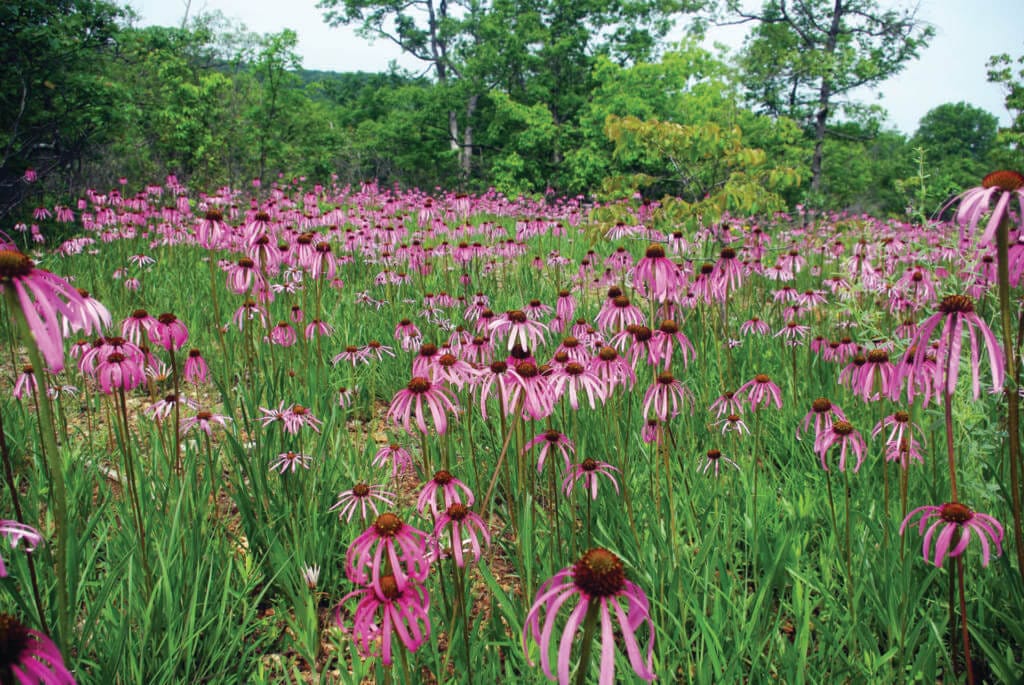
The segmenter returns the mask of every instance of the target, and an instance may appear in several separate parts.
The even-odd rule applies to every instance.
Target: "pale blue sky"
[[[964,101],[992,112],[1005,124],[1010,120],[1003,104],[1004,95],[998,87],[986,81],[986,62],[992,54],[1008,53],[1015,57],[1024,54],[1024,2],[1017,0],[920,0],[920,17],[936,27],[936,36],[918,60],[909,64],[903,72],[883,83],[877,91],[857,94],[862,102],[877,102],[888,110],[890,124],[910,134],[915,130],[920,119],[931,108],[946,102]],[[290,28],[298,33],[298,50],[306,68],[343,71],[384,71],[392,60],[409,69],[419,69],[422,63],[403,55],[393,44],[383,40],[371,44],[346,27],[332,29],[325,24],[314,0],[192,0],[190,14],[219,10],[227,17],[239,20],[256,33],[268,33]],[[143,24],[179,25],[188,0],[124,0],[140,14]],[[708,40],[739,46],[743,34],[736,29],[723,28],[710,30]]]

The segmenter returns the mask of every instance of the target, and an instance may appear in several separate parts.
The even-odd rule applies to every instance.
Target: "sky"
[[[1017,0],[918,0],[920,18],[934,26],[937,33],[918,59],[874,90],[856,93],[856,99],[866,104],[879,104],[889,112],[888,125],[909,134],[915,131],[922,116],[935,106],[948,102],[963,101],[995,114],[1005,126],[1010,120],[1004,105],[1004,91],[986,81],[986,63],[993,54],[1007,53],[1016,58],[1024,53],[1024,2]],[[372,43],[355,35],[354,29],[348,27],[330,28],[313,0],[191,0],[190,16],[217,10],[256,33],[275,33],[289,27],[298,33],[298,51],[306,69],[345,71],[386,71],[392,62],[418,73],[424,64],[401,53],[397,46],[381,38]],[[138,12],[140,25],[180,25],[188,0],[121,0]],[[707,45],[717,42],[735,48],[742,44],[743,30],[736,27],[721,27],[708,31]],[[881,0],[883,7],[895,4]]]

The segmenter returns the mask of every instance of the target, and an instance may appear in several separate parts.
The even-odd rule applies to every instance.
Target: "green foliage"
[[[738,0],[725,0],[727,14],[744,21],[756,21],[739,58],[748,101],[775,116],[785,115],[797,120],[810,132],[815,148],[811,163],[810,191],[818,196],[822,191],[824,146],[828,122],[836,105],[845,106],[844,97],[854,89],[877,84],[897,73],[926,46],[935,30],[917,19],[917,9],[885,9],[875,0],[849,0],[842,2],[815,0],[788,5],[783,0],[766,0],[759,12],[748,12]]]
[[[1006,92],[1005,105],[1011,116],[1011,125],[999,131],[998,136],[999,143],[1009,149],[1006,153],[999,155],[999,165],[1012,168],[1024,168],[1024,54],[1017,58],[1016,63],[1020,67],[1014,67],[1014,61],[1007,53],[991,57],[988,64],[988,81],[1001,85]]]
[[[995,159],[1000,156],[997,137],[998,119],[986,111],[963,102],[943,104],[931,110],[922,118],[918,129],[907,145],[914,150],[919,168],[916,174],[897,181],[897,187],[909,197],[912,208],[923,216],[933,214],[951,199],[968,187],[976,186],[991,169]]]
[[[26,169],[33,168],[44,179],[53,173],[55,185],[66,185],[91,145],[110,136],[119,106],[117,88],[104,76],[119,34],[117,21],[124,11],[112,3],[101,0],[12,0],[0,4],[0,124],[3,138],[0,144],[0,217],[5,216],[21,202],[28,190],[20,180]]]

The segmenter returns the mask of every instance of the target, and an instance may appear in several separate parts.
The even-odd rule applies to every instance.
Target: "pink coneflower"
[[[304,336],[307,341],[311,341],[316,336],[329,337],[334,333],[334,328],[328,323],[318,318],[313,318],[306,326],[304,330]]]
[[[111,325],[112,319],[110,312],[103,304],[91,296],[87,289],[77,288],[82,301],[79,307],[79,315],[73,319],[62,317],[62,332],[65,337],[69,337],[83,328],[83,321],[99,322],[101,328],[107,328]]]
[[[369,363],[368,355],[364,349],[353,345],[345,346],[343,351],[336,355],[331,360],[332,364],[336,365],[342,362],[346,362],[354,368],[361,363]]]
[[[392,399],[386,418],[396,425],[402,426],[408,434],[412,432],[412,420],[415,415],[415,424],[420,433],[429,434],[425,413],[429,411],[437,434],[444,434],[448,424],[447,413],[458,414],[458,407],[454,398],[442,385],[433,383],[427,378],[417,376],[411,379],[406,388],[399,390]]]
[[[824,397],[813,400],[811,410],[805,415],[802,426],[804,433],[808,432],[813,420],[815,443],[822,434],[830,430],[835,420],[846,420],[846,417],[840,407]],[[797,440],[801,439],[801,430],[798,426],[796,433]]]
[[[485,546],[490,544],[490,535],[485,522],[480,516],[468,509],[467,505],[459,503],[453,503],[437,518],[432,537],[434,544],[439,548],[443,545],[442,536],[447,537],[451,547],[451,554],[459,568],[463,568],[466,562],[464,546],[468,546],[474,562],[478,562],[482,554],[481,536]],[[444,535],[447,528],[449,535]]]
[[[538,453],[537,470],[540,473],[548,456],[556,449],[563,459],[565,469],[569,470],[571,462],[571,455],[575,455],[575,447],[572,441],[564,434],[552,428],[536,436],[525,445],[521,453],[523,455],[537,445],[543,445]]]
[[[422,515],[428,507],[436,520],[441,508],[447,508],[453,504],[463,504],[470,506],[476,501],[471,490],[465,483],[454,477],[448,470],[439,470],[423,488],[417,498],[417,511]],[[440,492],[443,502],[442,507],[438,507],[437,496]]]
[[[940,303],[937,312],[921,323],[918,331],[911,344],[916,350],[913,360],[913,371],[915,375],[925,362],[928,343],[933,333],[941,326],[934,370],[934,383],[950,395],[954,394],[961,360],[962,338],[966,332],[969,342],[973,399],[980,398],[980,357],[978,341],[979,335],[984,343],[992,373],[994,387],[1001,387],[1003,382],[1004,362],[1002,351],[994,334],[974,310],[973,300],[963,295],[952,295],[944,298]],[[908,376],[904,365],[901,381]],[[908,383],[908,395],[913,391]]]
[[[670,370],[674,348],[678,345],[684,368],[688,364],[690,359],[695,357],[695,350],[692,344],[673,319],[666,319],[661,321],[658,329],[653,332],[650,348],[652,357],[661,361],[664,370]]]
[[[241,295],[246,294],[252,290],[255,284],[266,288],[266,282],[255,261],[248,257],[242,257],[227,267],[226,287],[230,292]]]
[[[370,584],[379,595],[385,595],[381,583],[385,561],[399,589],[404,589],[411,583],[420,583],[425,580],[429,571],[429,564],[426,554],[428,534],[405,523],[395,514],[388,512],[378,516],[368,528],[352,542],[346,554],[345,570],[349,580],[360,585]]]
[[[2,519],[0,523],[0,536],[7,538],[11,549],[16,549],[21,542],[25,543],[23,548],[26,553],[32,553],[43,541],[42,535],[35,529],[25,524],[12,520]],[[0,578],[7,577],[7,572],[2,555],[0,555]],[[0,666],[0,673],[3,673],[2,666]],[[1,637],[0,644],[4,644]]]
[[[55,644],[44,634],[23,625],[15,618],[6,614],[0,614],[0,677],[6,683],[19,683],[23,685],[75,685],[75,680],[64,664],[61,654]]]
[[[642,358],[648,365],[657,365],[656,350],[652,347],[653,331],[646,326],[638,325],[632,325],[615,334],[608,342],[626,356],[631,366],[635,370]]]
[[[744,335],[767,335],[771,332],[768,323],[755,316],[740,325],[740,333]]]
[[[590,367],[605,384],[609,396],[617,386],[622,385],[629,389],[634,387],[637,380],[635,371],[625,358],[623,357],[611,346],[603,346],[590,361]]]
[[[660,421],[664,422],[679,415],[683,405],[690,404],[691,413],[694,405],[693,393],[680,383],[670,372],[663,371],[658,374],[656,379],[646,391],[643,400],[644,417],[656,416]]]
[[[472,384],[478,373],[476,369],[469,362],[459,359],[451,353],[444,353],[439,358],[436,364],[431,371],[431,381],[446,383],[451,387],[460,391],[464,386]]]
[[[809,326],[798,324],[797,322],[790,320],[773,336],[777,338],[781,337],[787,346],[799,346],[810,330]]]
[[[158,421],[165,421],[170,417],[176,407],[184,406],[192,410],[198,409],[199,405],[196,401],[180,395],[176,395],[172,393],[155,402],[144,410],[145,414]]]
[[[180,422],[180,431],[184,434],[194,428],[198,428],[203,431],[209,436],[212,436],[213,425],[216,424],[226,429],[227,425],[232,419],[224,415],[216,414],[209,411],[202,410],[197,412],[194,416],[184,418]]]
[[[269,465],[270,470],[276,470],[283,475],[287,471],[295,473],[299,465],[308,471],[313,457],[292,451],[287,451],[279,454]]]
[[[614,553],[602,548],[595,548],[586,552],[577,563],[560,571],[542,584],[526,617],[522,638],[523,650],[528,653],[528,635],[540,647],[542,668],[547,677],[564,685],[570,682],[572,648],[587,616],[595,616],[600,626],[600,666],[599,685],[612,685],[615,681],[615,653],[618,634],[634,671],[638,677],[646,681],[655,680],[653,665],[654,627],[647,598],[641,589],[626,578],[622,563]],[[552,672],[551,648],[560,611],[566,604],[572,606],[567,620],[557,640],[557,675]],[[645,657],[637,631],[647,625],[647,648]],[[578,668],[588,668],[589,664],[583,663]],[[573,607],[569,602],[578,600]]]
[[[618,468],[608,463],[587,458],[580,463],[570,466],[562,482],[562,490],[568,497],[577,483],[582,483],[583,491],[589,491],[592,500],[597,500],[599,475],[602,475],[608,479],[617,493],[619,492],[619,486],[613,472],[619,472]]]
[[[1001,555],[1001,544],[1004,534],[1003,526],[992,516],[975,512],[960,502],[950,502],[939,506],[927,505],[913,509],[899,527],[901,536],[912,520],[919,516],[919,533],[924,535],[922,550],[924,560],[940,568],[946,557],[958,557],[965,552],[974,533],[982,546],[982,565],[987,566],[991,558],[990,541],[996,546],[996,556]],[[935,541],[935,547],[931,555],[930,550],[933,537]],[[929,526],[929,519],[938,519]]]
[[[563,321],[568,321],[572,319],[575,314],[577,303],[571,292],[567,290],[560,290],[556,300],[555,313],[557,318]]]
[[[606,386],[596,373],[577,361],[570,361],[564,365],[558,368],[552,373],[552,384],[553,402],[557,403],[562,397],[568,395],[570,407],[574,410],[579,410],[579,395],[585,393],[591,409],[595,409],[598,401],[603,405],[607,398]]]
[[[420,331],[412,321],[408,319],[401,319],[395,327],[394,336],[403,351],[411,351],[420,346],[422,338]]]
[[[418,352],[412,361],[412,377],[419,377],[432,378],[432,367],[436,363],[440,356],[440,351],[436,345],[428,342],[421,345]]]
[[[609,288],[607,296],[595,319],[598,329],[603,333],[608,333],[624,329],[632,325],[643,325],[646,320],[644,315],[618,287]]]
[[[34,339],[48,367],[55,372],[63,371],[63,339],[58,314],[80,327],[86,335],[102,330],[102,322],[93,318],[91,312],[84,306],[80,293],[65,280],[47,271],[36,269],[32,260],[20,252],[0,234],[0,292],[10,288],[14,294],[8,303],[14,303],[23,313],[28,324],[28,331]]]
[[[660,445],[664,434],[661,422],[656,418],[652,417],[645,420],[644,424],[641,430],[641,439],[646,444],[654,443]]]
[[[726,294],[725,281],[717,276],[714,264],[704,262],[697,271],[690,288],[696,298],[709,303],[724,301]]]
[[[864,364],[859,366],[851,381],[851,389],[854,395],[861,397],[865,402],[874,401],[884,397],[893,400],[899,396],[900,385],[895,366],[889,359],[889,352],[884,349],[877,348],[867,351]]]
[[[732,413],[737,414],[742,413],[742,405],[741,398],[736,396],[736,392],[726,391],[715,400],[709,407],[708,412],[715,412],[720,419],[724,415]]]
[[[24,365],[16,380],[13,390],[13,398],[20,400],[27,395],[34,396],[37,389],[36,378],[35,379],[34,368],[30,365]]]
[[[915,432],[921,433],[920,427],[911,422],[909,413],[905,411],[898,411],[883,418],[872,430],[872,437],[877,437],[887,428],[891,429],[886,440],[887,443],[898,443]]]
[[[396,477],[401,473],[413,469],[413,460],[411,454],[403,447],[394,443],[380,447],[374,456],[372,462],[374,466],[381,467],[390,466],[392,471],[392,477]]]
[[[740,414],[733,413],[727,415],[715,424],[716,427],[720,427],[723,435],[732,432],[736,432],[740,437],[745,433],[750,435],[750,430],[743,420]]]
[[[733,467],[738,470],[740,469],[739,465],[733,460],[723,455],[720,450],[712,449],[707,451],[703,459],[703,464],[700,468],[701,474],[706,474],[712,470],[715,477],[719,477],[722,464]]]
[[[552,307],[543,303],[538,299],[531,299],[523,311],[529,319],[536,320],[541,320],[554,311]]]
[[[96,367],[96,376],[102,391],[106,394],[110,394],[116,389],[121,389],[127,392],[141,384],[145,378],[142,366],[137,360],[131,358],[120,352],[112,352],[104,357]]]
[[[297,342],[297,335],[291,324],[285,321],[279,321],[271,331],[269,337],[269,341],[273,344],[285,347],[289,347],[293,345]]]
[[[1009,215],[1011,203],[1015,196],[1019,204],[1018,220],[1024,219],[1024,175],[1014,171],[1000,170],[985,176],[980,187],[970,188],[952,201],[961,200],[956,215],[957,222],[966,226],[968,232],[973,233],[981,220],[989,211],[992,199],[996,197],[996,203],[990,214],[984,230],[978,238],[978,242],[993,242],[996,230],[1004,218]]]
[[[330,507],[330,511],[339,510],[338,515],[340,521],[343,517],[349,523],[358,508],[364,523],[368,518],[371,509],[375,518],[380,514],[377,505],[378,501],[388,506],[392,506],[394,494],[385,490],[383,485],[370,485],[366,483],[358,483],[350,489],[339,493],[336,503]]]
[[[283,415],[284,431],[292,435],[297,435],[303,427],[307,427],[311,429],[316,433],[320,433],[322,423],[308,408],[298,404],[294,404],[285,411]]]
[[[507,399],[509,408],[515,408],[521,400],[524,417],[528,416],[534,420],[544,419],[551,414],[554,408],[554,398],[549,381],[534,362],[525,361],[517,364],[514,370],[510,372],[509,395]]]
[[[488,325],[488,330],[493,340],[498,340],[503,336],[507,334],[506,348],[511,351],[517,343],[526,349],[534,349],[543,345],[546,339],[547,328],[542,322],[529,319],[522,310],[511,310],[498,317]]]
[[[168,351],[177,351],[187,342],[189,335],[186,325],[171,313],[164,313],[156,317],[156,322],[151,324],[146,331],[151,343],[159,346]]]
[[[350,387],[342,386],[338,388],[337,394],[338,406],[342,408],[348,408],[353,404],[359,393],[359,388],[356,386]]]
[[[409,582],[399,585],[396,576],[388,574],[381,577],[376,587],[366,587],[348,594],[340,602],[335,614],[336,625],[346,634],[350,634],[363,657],[380,655],[385,666],[390,667],[393,663],[393,641],[396,635],[408,651],[414,652],[430,639],[429,595],[425,587],[416,582]],[[359,600],[352,617],[353,623],[351,629],[346,628],[342,616],[342,608],[353,599]]]
[[[715,265],[715,278],[721,282],[723,286],[733,291],[737,290],[741,286],[744,273],[742,263],[737,257],[736,250],[730,247],[725,247],[720,251],[719,258]]]
[[[476,391],[479,395],[479,404],[481,416],[485,421],[488,417],[487,406],[487,400],[496,393],[506,415],[510,414],[513,408],[507,401],[513,390],[513,373],[505,361],[497,360],[481,368],[476,378]]]
[[[664,248],[658,244],[650,244],[645,252],[645,256],[637,262],[633,270],[632,286],[641,297],[649,297],[653,300],[660,302],[673,299],[685,283],[685,278],[678,266],[666,257]]]
[[[856,458],[856,463],[852,471],[857,472],[862,464],[866,453],[866,445],[862,436],[854,428],[851,423],[845,420],[838,420],[833,422],[832,426],[816,438],[814,448],[819,455],[822,467],[825,471],[829,470],[826,461],[828,451],[836,445],[840,445],[839,471],[846,471],[846,460],[848,451],[852,451]]]
[[[189,352],[184,365],[183,373],[183,377],[185,381],[196,385],[207,382],[209,375],[209,368],[199,349],[192,348]]]
[[[268,314],[265,308],[260,305],[254,300],[250,299],[246,299],[241,306],[235,312],[232,318],[233,322],[241,332],[247,322],[258,320],[262,328],[266,328],[268,320]]]
[[[364,353],[368,358],[372,358],[378,361],[383,361],[385,356],[392,357],[396,357],[392,347],[383,344],[376,340],[370,340],[364,347]]]
[[[757,374],[754,378],[738,388],[735,395],[748,401],[752,411],[756,411],[763,405],[774,402],[778,409],[782,408],[781,389],[772,382],[769,376],[765,374]]]

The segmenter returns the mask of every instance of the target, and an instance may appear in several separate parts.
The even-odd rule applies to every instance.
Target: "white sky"
[[[928,48],[899,74],[882,84],[877,93],[865,92],[857,98],[866,103],[877,102],[888,110],[891,125],[912,134],[925,112],[942,103],[964,101],[992,112],[1006,125],[1009,121],[1002,90],[986,81],[986,63],[991,54],[1008,53],[1015,58],[1024,53],[1024,39],[1020,30],[1024,22],[1024,2],[1016,0],[919,0],[921,18],[935,26],[936,34]],[[350,27],[329,28],[323,20],[323,12],[316,8],[316,0],[192,0],[190,15],[219,10],[228,18],[241,21],[248,29],[257,33],[274,33],[286,28],[294,29],[298,36],[298,50],[305,68],[341,71],[385,71],[392,60],[410,70],[420,70],[422,63],[401,54],[397,47],[385,40],[370,42],[355,35]],[[179,25],[188,0],[122,0],[140,15],[142,25]],[[743,33],[734,28],[722,28],[709,31],[708,40],[739,46]],[[893,4],[880,0],[883,7]]]

